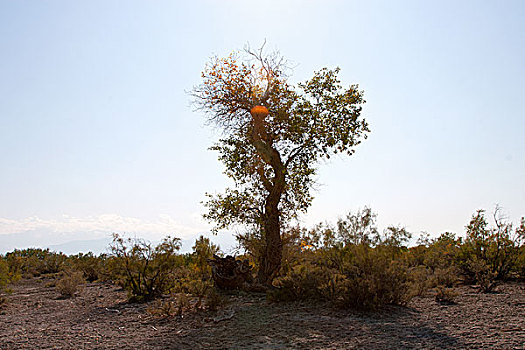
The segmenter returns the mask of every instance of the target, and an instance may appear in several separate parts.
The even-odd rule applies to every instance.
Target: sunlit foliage
[[[209,200],[205,203],[209,211],[205,217],[216,224],[216,230],[240,224],[259,231],[264,244],[259,263],[259,278],[262,283],[269,283],[277,273],[281,262],[282,246],[280,232],[282,227],[301,212],[305,212],[312,202],[312,188],[318,163],[337,153],[353,154],[357,145],[366,137],[369,131],[367,122],[361,117],[361,109],[364,102],[362,91],[355,84],[344,89],[338,78],[339,69],[321,69],[309,80],[294,87],[287,82],[288,65],[278,53],[264,55],[262,50],[254,51],[248,49],[243,53],[233,53],[225,58],[213,58],[206,66],[202,74],[202,83],[194,88],[192,95],[197,108],[207,113],[209,122],[222,130],[224,137],[210,149],[219,151],[219,158],[226,167],[225,174],[234,180],[234,187],[226,190],[224,194],[208,194]],[[256,120],[250,112],[252,108],[259,105],[267,108],[269,114],[263,119]]]

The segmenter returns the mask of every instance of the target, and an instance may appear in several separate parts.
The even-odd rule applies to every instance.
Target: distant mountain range
[[[104,232],[91,232],[88,234],[81,232],[60,233],[41,230],[38,230],[19,233],[5,234],[0,234],[0,254],[4,254],[15,249],[35,248],[50,249],[51,251],[62,252],[68,255],[72,254],[92,252],[95,254],[108,253],[110,244],[112,240],[112,235]],[[210,238],[215,244],[219,244],[223,252],[230,253],[236,242],[232,235],[226,233],[215,236],[205,233],[199,233],[194,237],[181,240],[182,246],[181,253],[191,252],[193,246],[197,237],[203,235]],[[151,240],[154,245],[159,241]]]

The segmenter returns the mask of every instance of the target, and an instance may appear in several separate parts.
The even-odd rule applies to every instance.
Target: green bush
[[[338,221],[336,227],[325,225],[318,225],[312,230],[294,230],[299,233],[298,249],[293,250],[297,256],[290,266],[284,266],[282,276],[275,280],[276,289],[268,293],[271,300],[325,300],[340,308],[377,309],[389,304],[404,304],[412,298],[411,288],[414,283],[410,281],[408,265],[403,257],[407,252],[406,244],[411,235],[403,228],[389,227],[381,236],[375,226],[375,214],[366,208],[354,214],[348,214],[345,218]]]
[[[14,275],[11,274],[9,270],[9,266],[5,259],[0,255],[0,306],[5,303],[6,299],[2,296],[6,291],[6,286],[10,283],[16,280],[18,276]]]
[[[147,301],[170,291],[176,279],[176,274],[182,265],[184,258],[176,252],[180,249],[180,239],[168,237],[155,247],[143,240],[130,238],[125,240],[117,234],[114,234],[113,241],[110,247],[113,256],[110,260],[112,275],[117,279],[128,292],[129,300],[135,302],[142,302]]]
[[[511,277],[512,271],[519,271],[519,261],[520,249],[525,239],[525,226],[522,219],[521,225],[514,230],[511,223],[506,222],[501,215],[500,208],[496,207],[493,217],[494,217],[495,227],[489,227],[483,210],[478,210],[473,216],[467,228],[465,241],[460,250],[458,257],[458,264],[468,281],[473,283],[482,284],[486,287],[490,290],[494,280],[505,280]]]
[[[90,282],[93,282],[102,278],[107,277],[108,273],[106,270],[106,266],[105,262],[107,257],[104,255],[96,256],[91,252],[85,253],[87,254],[81,253],[69,257],[68,261],[72,268],[81,272],[82,272],[85,279]]]
[[[339,248],[333,248],[327,255],[332,257],[328,264],[321,262],[325,260],[321,256],[317,262],[305,262],[297,265],[286,274],[275,281],[276,289],[269,293],[269,299],[278,301],[303,300],[325,300],[331,302],[335,307],[369,310],[377,309],[389,304],[404,305],[412,298],[408,269],[401,261],[395,261],[391,259],[391,250],[384,247],[370,247],[366,245]]]
[[[206,280],[211,278],[211,267],[207,260],[210,259],[219,251],[219,247],[211,242],[208,238],[201,236],[195,241],[193,248],[193,252],[190,257],[191,259],[190,268],[194,270],[201,278]]]
[[[17,249],[12,252],[6,254],[6,259],[8,263],[11,274],[20,274],[23,278],[28,278],[45,274],[54,274],[59,272],[64,268],[67,256],[62,253],[51,252],[49,249],[31,248],[20,250]]]
[[[312,300],[322,300],[325,296],[321,288],[328,283],[331,276],[335,271],[311,263],[305,262],[305,263],[294,266],[287,274],[273,281],[276,289],[268,291],[268,299],[276,301]]]

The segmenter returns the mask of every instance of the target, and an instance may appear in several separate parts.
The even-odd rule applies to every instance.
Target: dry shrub
[[[6,303],[7,299],[2,296],[2,295],[5,291],[5,286],[10,282],[8,264],[4,261],[2,257],[0,255],[0,307],[4,304]]]
[[[348,279],[345,275],[334,272],[329,276],[327,281],[319,285],[319,290],[324,299],[331,301],[335,306],[344,306],[344,296],[347,292]]]
[[[177,311],[176,302],[175,302],[171,300],[156,300],[151,307],[150,307],[146,310],[151,314],[157,316],[165,317],[167,318],[176,315]]]
[[[110,247],[113,255],[109,263],[111,272],[113,276],[128,292],[129,301],[134,302],[146,302],[172,290],[176,275],[180,268],[183,262],[183,257],[177,253],[180,248],[180,239],[167,236],[159,245],[154,247],[150,243],[143,240],[130,238],[126,240],[121,237],[117,234],[114,234],[112,243]]]
[[[523,280],[525,280],[525,244],[523,244],[520,248],[518,259],[517,258],[516,268],[519,279],[520,278]]]
[[[335,226],[320,224],[310,231],[295,229],[295,241],[302,242],[298,249],[293,250],[298,257],[287,266],[283,276],[275,281],[276,290],[270,292],[270,298],[276,300],[327,300],[337,307],[370,310],[377,309],[389,304],[403,305],[407,303],[413,295],[409,278],[408,265],[404,257],[408,249],[404,246],[412,235],[402,227],[388,227],[381,235],[375,224],[376,215],[368,208],[354,214],[349,213],[346,217],[339,219]]]
[[[85,281],[83,277],[83,273],[79,271],[69,270],[64,272],[63,276],[56,282],[56,290],[64,297],[73,297],[77,292],[81,291],[82,285]]]
[[[268,291],[268,299],[274,301],[314,300],[318,300],[323,299],[323,294],[320,290],[320,287],[328,283],[332,271],[322,267],[307,262],[293,267],[286,275],[276,279],[274,282],[275,289]]]
[[[153,303],[147,310],[150,314],[161,317],[167,318],[175,316],[179,317],[183,315],[184,311],[190,307],[190,301],[188,297],[185,293],[176,293],[171,295],[168,299],[158,300],[154,301]]]
[[[343,306],[357,309],[372,310],[377,309],[389,304],[398,305],[404,305],[410,300],[412,296],[409,292],[408,269],[399,262],[384,260],[377,257],[371,260],[364,269],[358,265],[354,275],[349,277],[346,283],[347,289],[343,297]]]
[[[458,263],[466,277],[472,282],[480,284],[482,291],[492,291],[495,286],[494,280],[505,280],[511,277],[513,273],[519,269],[519,261],[520,249],[525,242],[525,221],[522,217],[521,224],[515,229],[502,213],[500,207],[497,205],[493,213],[494,227],[490,227],[486,219],[484,210],[479,210],[473,215],[467,228],[465,241],[461,248]]]
[[[284,276],[277,279],[274,284],[277,288],[269,292],[269,299],[277,301],[306,300],[323,300],[330,301],[335,307],[368,310],[378,309],[388,304],[404,305],[412,298],[408,276],[408,269],[402,262],[391,259],[390,250],[384,250],[378,247],[372,248],[366,245],[355,246],[351,245],[344,248],[334,248],[324,256],[319,256],[319,262],[307,261],[295,266]],[[328,266],[327,260],[331,260]]]
[[[62,270],[67,259],[67,256],[61,253],[52,252],[48,249],[30,248],[22,250],[15,249],[13,252],[7,253],[5,258],[9,266],[10,272],[14,274],[18,274],[25,278],[37,277],[44,274],[54,274],[59,272]]]
[[[105,264],[106,256],[104,255],[96,256],[90,252],[85,254],[81,253],[69,257],[69,260],[74,268],[79,271],[83,273],[85,279],[89,282],[93,282],[102,278],[108,273],[105,270]]]
[[[225,305],[227,301],[225,297],[215,288],[211,288],[207,294],[206,296],[205,303],[206,309],[210,311],[216,311],[220,308]]]
[[[9,267],[6,261],[1,257],[0,258],[0,293],[2,292],[4,288],[11,280],[9,272]]]
[[[496,279],[497,275],[484,261],[478,260],[471,260],[468,265],[470,270],[474,273],[475,279],[479,287],[479,291],[485,293],[495,292],[494,291],[496,287],[499,283]]]
[[[430,277],[430,283],[432,287],[440,286],[444,286],[448,288],[452,288],[456,286],[459,280],[459,272],[457,267],[453,265],[449,266],[440,268],[436,268],[433,273]]]
[[[189,299],[187,295],[184,293],[178,293],[177,296],[177,300],[176,304],[177,306],[177,310],[176,314],[177,316],[181,316],[183,313],[184,309],[187,309],[190,305]]]
[[[184,289],[193,296],[197,297],[197,301],[195,305],[195,309],[200,309],[203,301],[208,294],[211,289],[213,289],[213,283],[209,280],[193,279],[189,279],[184,284]]]
[[[456,298],[458,294],[455,290],[454,288],[450,288],[440,285],[435,288],[436,293],[435,298],[436,301],[443,304],[455,304],[455,298]]]
[[[424,266],[417,266],[409,269],[408,274],[409,281],[411,293],[414,296],[424,296],[428,290],[431,286],[431,282],[429,276],[430,278],[431,273],[430,269]]]

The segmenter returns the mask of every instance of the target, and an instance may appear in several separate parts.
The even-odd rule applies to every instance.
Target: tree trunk
[[[279,271],[281,266],[282,252],[282,242],[280,234],[280,216],[278,208],[278,201],[272,200],[269,199],[266,204],[265,212],[264,232],[265,242],[263,253],[260,258],[260,263],[258,275],[258,283],[265,285],[271,285],[272,281]]]
[[[278,273],[281,267],[282,251],[283,250],[280,232],[280,214],[279,205],[285,186],[285,168],[280,158],[278,151],[272,147],[272,155],[270,164],[274,170],[274,174],[265,203],[263,219],[264,218],[263,226],[265,242],[263,253],[260,259],[260,267],[258,275],[258,282],[265,285],[270,285]]]
[[[265,107],[259,106],[252,108],[252,112],[254,127],[252,136],[254,145],[259,155],[266,164],[270,165],[274,173],[272,178],[268,179],[262,170],[259,174],[264,186],[268,193],[265,201],[264,212],[262,217],[265,242],[264,248],[259,263],[258,282],[269,287],[279,271],[281,266],[282,252],[282,242],[280,232],[280,215],[279,204],[285,188],[285,180],[286,168],[281,159],[280,153],[274,146],[271,138],[266,131],[264,123],[264,117],[269,114]],[[259,112],[255,111],[257,107]]]

